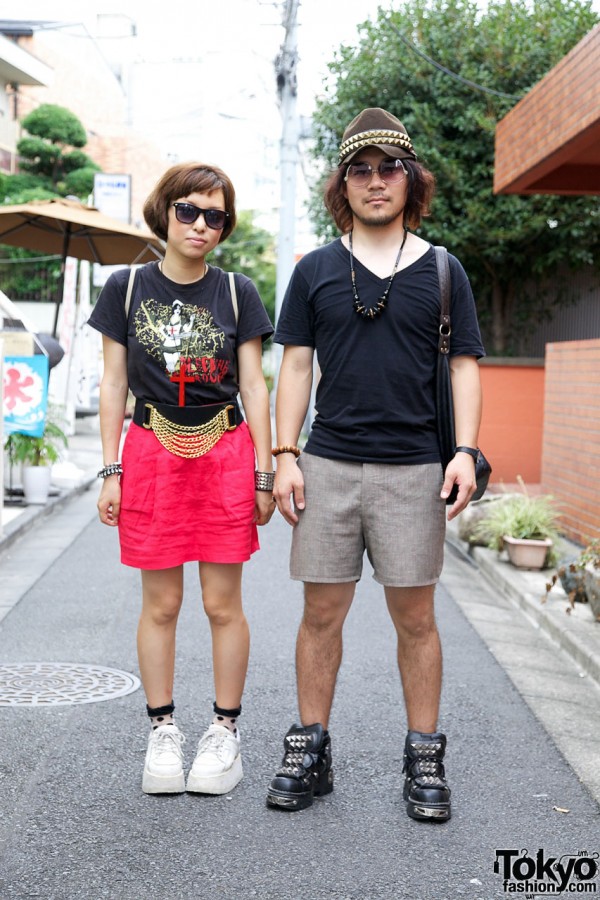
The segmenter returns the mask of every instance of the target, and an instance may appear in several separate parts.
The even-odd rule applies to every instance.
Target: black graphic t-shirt
[[[376,320],[363,320],[353,309],[349,252],[339,239],[304,256],[297,264],[285,296],[274,339],[280,344],[315,347],[321,375],[316,391],[316,414],[305,450],[318,456],[349,461],[412,464],[439,462],[435,420],[435,387],[440,307],[440,292],[433,246],[417,261],[395,275],[385,311]],[[463,268],[456,258],[449,255],[451,278],[451,355],[480,357],[484,355],[471,288]],[[389,278],[381,279],[355,259],[358,296],[367,307],[374,305],[384,292]]]
[[[239,314],[237,325],[230,290],[228,274],[211,265],[201,281],[186,285],[172,282],[161,273],[157,263],[150,263],[137,270],[127,321],[124,308],[130,269],[120,270],[110,276],[100,295],[88,323],[108,337],[127,347],[129,386],[135,397],[175,405],[198,405],[228,401],[238,394],[237,346],[259,335],[264,342],[273,332],[273,328],[256,288],[250,279],[240,273],[235,276]]]

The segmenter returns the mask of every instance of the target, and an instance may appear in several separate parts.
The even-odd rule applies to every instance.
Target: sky
[[[277,108],[274,62],[284,40],[283,16],[284,0],[175,0],[170,5],[149,0],[100,0],[92,6],[76,0],[54,0],[50,7],[46,0],[19,0],[18,17],[65,20],[74,24],[83,22],[93,34],[100,19],[103,34],[98,43],[110,53],[119,53],[133,85],[134,121],[145,126],[172,154],[179,154],[194,127],[207,116],[253,121],[258,127],[273,126],[271,115]],[[326,73],[326,64],[341,43],[357,41],[357,24],[376,15],[378,7],[391,8],[395,0],[300,0],[298,12],[298,113],[309,117]],[[133,22],[137,33],[134,39],[128,36]]]

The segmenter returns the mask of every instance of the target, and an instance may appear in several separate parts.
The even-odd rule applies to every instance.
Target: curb
[[[26,506],[23,510],[15,519],[4,526],[0,538],[0,556],[22,536],[34,528],[38,523],[64,508],[72,499],[88,491],[96,481],[96,476],[90,475],[83,478],[81,482],[75,487],[64,490],[57,494],[49,497],[47,503],[42,506]]]

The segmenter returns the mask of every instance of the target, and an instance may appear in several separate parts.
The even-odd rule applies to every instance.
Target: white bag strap
[[[129,276],[127,289],[125,303],[125,312],[126,320],[128,320],[129,311],[131,302],[136,273],[136,269],[132,268],[131,267]]]
[[[239,313],[238,310],[237,291],[236,293],[235,277],[233,272],[228,272],[231,297],[235,318],[237,325]]]
[[[125,302],[125,312],[126,318],[128,318],[131,301],[136,273],[136,269],[132,268],[131,267],[129,276]],[[233,272],[228,273],[231,297],[236,323],[237,324],[239,315],[235,277]]]

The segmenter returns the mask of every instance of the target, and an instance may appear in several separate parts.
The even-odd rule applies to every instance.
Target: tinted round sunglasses
[[[200,208],[190,203],[184,202],[176,202],[172,204],[175,209],[176,220],[183,224],[190,225],[194,223],[201,215],[203,215],[206,226],[215,230],[222,230],[225,226],[227,221],[230,217],[229,213],[223,210],[211,208],[207,209]]]
[[[347,169],[344,180],[356,186],[365,186],[369,184],[374,173],[376,171],[381,179],[387,184],[398,183],[403,180],[407,173],[405,167],[400,159],[383,159],[375,170],[368,162],[361,162],[354,164],[350,164]]]

